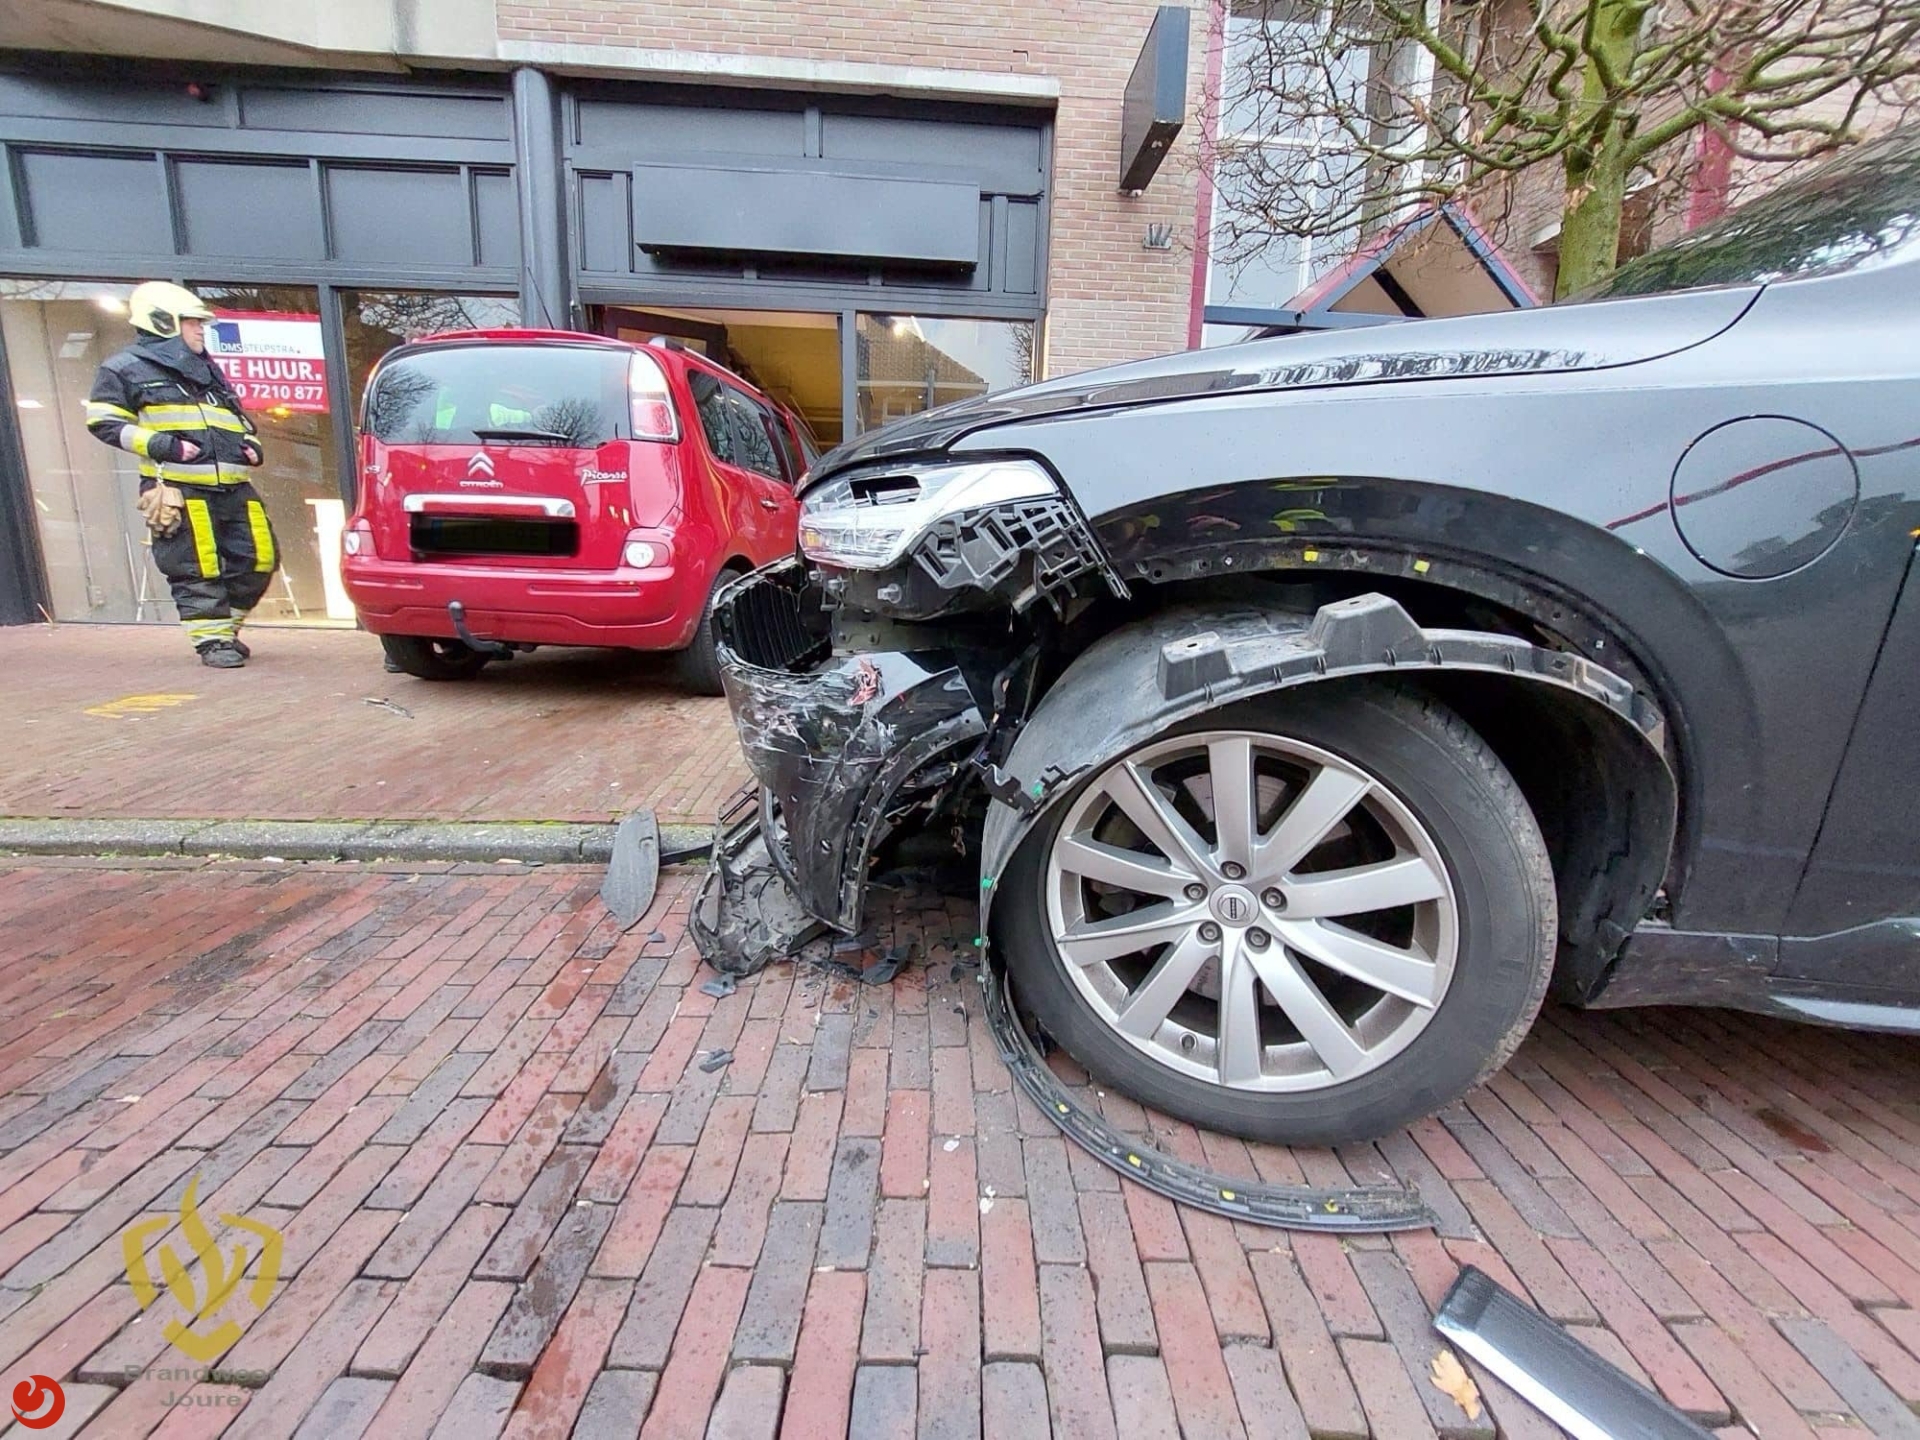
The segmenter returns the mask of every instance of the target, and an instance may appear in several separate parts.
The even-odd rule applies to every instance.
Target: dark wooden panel
[[[245,256],[276,259],[321,259],[324,255],[324,241],[311,168],[301,163],[270,165],[184,160],[175,165],[175,185],[189,253],[198,256]]]
[[[872,259],[927,265],[972,267],[979,262],[979,186],[956,182],[840,173],[831,171],[649,165],[634,169],[634,239],[642,249]]]

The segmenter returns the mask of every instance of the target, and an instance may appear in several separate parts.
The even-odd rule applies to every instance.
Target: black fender
[[[1587,657],[1538,646],[1516,637],[1480,631],[1420,628],[1397,602],[1377,593],[1327,603],[1312,615],[1252,607],[1169,610],[1109,633],[1074,661],[1035,707],[1006,755],[983,830],[980,933],[987,931],[997,878],[1036,823],[1084,777],[1179,721],[1242,699],[1339,678],[1389,674],[1428,678],[1496,675],[1565,698],[1582,720],[1599,727],[1632,758],[1640,800],[1622,814],[1627,835],[1604,846],[1604,904],[1578,906],[1579,941],[1608,953],[1592,955],[1577,988],[1587,990],[1651,903],[1667,865],[1676,822],[1676,787],[1666,759],[1665,718],[1631,682]]]

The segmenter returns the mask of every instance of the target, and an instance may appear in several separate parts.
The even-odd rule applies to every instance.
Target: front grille
[[[747,663],[765,669],[793,669],[826,644],[824,621],[819,612],[817,591],[802,587],[790,577],[765,577],[738,585],[732,592],[725,613],[724,634],[730,647]]]
[[[469,555],[550,557],[571,557],[579,552],[579,528],[576,521],[531,517],[432,515],[412,515],[410,542],[416,555]]]

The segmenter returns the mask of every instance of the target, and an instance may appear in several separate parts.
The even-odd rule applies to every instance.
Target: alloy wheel
[[[1181,735],[1153,744],[1108,766],[1075,800],[1048,850],[1045,894],[1052,934],[1070,981],[1101,1019],[1136,1049],[1177,1072],[1241,1091],[1307,1091],[1350,1082],[1386,1063],[1412,1043],[1437,1012],[1451,984],[1458,941],[1458,906],[1451,877],[1437,847],[1405,802],[1355,762],[1307,743],[1259,732],[1230,730]]]

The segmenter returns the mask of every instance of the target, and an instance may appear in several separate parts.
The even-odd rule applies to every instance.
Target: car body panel
[[[1635,364],[1705,342],[1735,322],[1757,294],[1755,287],[1732,287],[1602,306],[1543,308],[1293,336],[1134,362],[941,407],[872,432],[828,453],[813,469],[810,484],[842,469],[947,449],[964,435],[1022,421],[1225,395],[1262,395],[1281,390],[1323,390],[1421,380],[1582,372]]]

